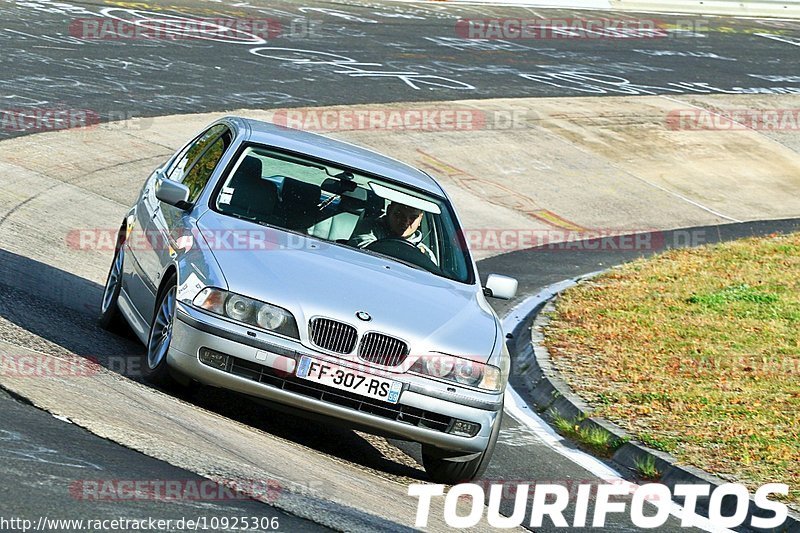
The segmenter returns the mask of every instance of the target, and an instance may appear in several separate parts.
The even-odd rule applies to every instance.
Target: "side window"
[[[197,160],[185,175],[183,182],[190,190],[189,201],[194,202],[200,194],[209,180],[214,170],[221,159],[227,147],[230,143],[230,134],[225,134],[211,142],[210,146],[201,154]]]
[[[167,174],[168,179],[183,183],[190,189],[189,201],[194,202],[202,191],[231,141],[233,136],[225,125],[216,125],[205,132],[179,156],[177,160]]]
[[[169,168],[165,171],[165,175],[168,179],[173,180],[177,177],[182,176],[185,168],[188,162],[186,154],[196,141],[196,140],[183,148],[180,153],[170,164]]]

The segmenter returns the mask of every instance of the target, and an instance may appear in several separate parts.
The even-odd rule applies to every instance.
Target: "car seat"
[[[262,164],[260,159],[248,155],[241,163],[223,193],[231,193],[228,211],[250,218],[255,218],[266,222],[274,212],[278,199],[277,187],[275,183],[262,178]]]
[[[321,191],[320,186],[286,177],[282,185],[280,210],[286,229],[305,231],[316,222]]]

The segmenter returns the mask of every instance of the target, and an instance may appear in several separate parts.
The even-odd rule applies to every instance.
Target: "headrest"
[[[283,183],[282,190],[282,202],[288,202],[302,204],[318,203],[320,198],[320,187],[316,185],[291,178],[286,178]]]
[[[252,156],[246,156],[237,169],[229,184],[230,187],[236,188],[239,183],[242,179],[261,179],[262,175],[262,163],[260,159]]]

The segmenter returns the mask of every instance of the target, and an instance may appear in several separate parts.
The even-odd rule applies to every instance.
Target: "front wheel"
[[[116,246],[114,258],[108,275],[103,294],[99,319],[99,325],[106,330],[118,332],[121,328],[123,321],[121,314],[118,307],[118,300],[122,283],[122,277],[124,261],[124,253],[123,240],[119,238]]]
[[[504,410],[501,408],[495,421],[486,449],[475,457],[466,459],[472,454],[465,456],[458,456],[428,445],[423,445],[422,452],[423,465],[431,480],[437,483],[454,484],[471,481],[483,475],[491,459],[499,434]]]
[[[167,281],[160,292],[149,335],[146,354],[142,365],[144,379],[154,383],[165,383],[168,379],[167,355],[171,341],[176,307],[177,279],[174,273]]]

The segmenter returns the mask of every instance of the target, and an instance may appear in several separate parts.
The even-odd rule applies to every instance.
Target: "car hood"
[[[343,246],[255,224],[209,211],[200,218],[198,225],[220,266],[231,291],[286,308],[295,315],[303,344],[308,345],[308,320],[319,315],[355,326],[360,336],[368,331],[377,331],[406,340],[412,353],[440,352],[486,362],[491,354],[497,331],[494,314],[481,306],[478,300],[479,286],[459,283],[392,261]],[[362,311],[373,317],[370,321],[359,320],[355,314]],[[227,232],[236,235],[236,241],[224,236]]]

